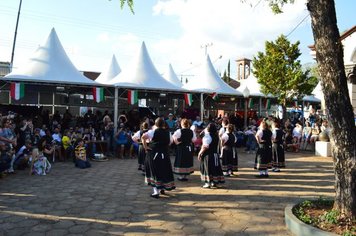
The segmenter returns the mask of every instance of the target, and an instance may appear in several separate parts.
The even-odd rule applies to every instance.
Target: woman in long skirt
[[[285,168],[285,162],[284,141],[284,134],[283,130],[280,129],[280,126],[278,122],[273,122],[272,127],[273,128],[272,135],[272,140],[273,144],[272,146],[273,156],[272,167],[273,167],[272,171],[276,172],[280,172],[280,168]]]
[[[157,118],[155,121],[155,129],[149,131],[142,135],[142,142],[147,154],[146,159],[147,157],[145,168],[145,182],[153,187],[153,191],[150,197],[159,198],[159,193],[164,194],[164,190],[170,190],[175,189],[174,176],[173,177],[172,167],[169,155],[169,146],[173,140],[171,135],[169,131],[165,126],[165,121],[161,118]]]
[[[271,168],[272,154],[272,133],[269,129],[267,124],[266,121],[262,121],[260,125],[259,129],[256,134],[256,139],[259,145],[259,146],[258,150],[256,154],[255,164],[254,168],[258,170],[259,170],[259,175],[255,176],[262,178],[269,177],[268,173],[268,169]]]
[[[138,153],[138,170],[139,170],[144,172],[145,168],[144,167],[146,156],[146,152],[142,144],[141,138],[144,133],[145,133],[149,130],[148,127],[149,127],[148,123],[145,122],[141,124],[141,129],[135,133],[132,137],[132,140],[137,143],[139,144]]]
[[[203,188],[215,187],[220,183],[224,183],[225,181],[221,167],[218,153],[217,152],[218,147],[219,139],[216,126],[211,122],[204,131],[204,134],[202,147],[198,155],[198,159],[200,162],[201,179],[204,183]]]
[[[176,145],[176,156],[174,164],[173,173],[179,175],[178,180],[183,181],[188,181],[187,176],[194,172],[193,163],[193,158],[194,150],[193,143],[196,138],[195,132],[192,131],[189,127],[189,121],[185,118],[181,120],[181,129],[176,130],[173,135],[173,139]]]
[[[221,154],[222,158],[222,168],[224,175],[225,176],[229,176],[233,175],[233,172],[238,170],[238,157],[236,147],[236,143],[237,139],[235,135],[233,134],[234,128],[235,127],[231,124],[230,123],[227,127],[226,131],[221,137],[221,144],[222,150]]]

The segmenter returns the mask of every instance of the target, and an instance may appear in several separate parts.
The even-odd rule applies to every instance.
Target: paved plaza
[[[176,181],[177,189],[158,199],[150,198],[151,188],[145,185],[142,174],[137,171],[137,159],[111,159],[106,162],[92,162],[92,168],[83,170],[75,168],[71,162],[54,163],[50,174],[46,176],[29,176],[27,171],[18,171],[17,174],[0,178],[0,235],[176,235],[290,235],[284,224],[284,209],[287,204],[298,202],[302,199],[323,196],[333,196],[333,181],[332,158],[316,157],[311,153],[286,153],[288,168],[278,173],[271,172],[269,179],[259,179],[255,177],[256,171],[253,171],[254,155],[245,153],[239,149],[239,171],[236,176],[227,178],[225,186],[217,189],[202,189],[197,162],[195,163],[196,171],[187,183]]]

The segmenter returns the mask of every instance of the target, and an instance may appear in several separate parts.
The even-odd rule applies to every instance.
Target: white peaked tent
[[[210,94],[214,93],[226,95],[235,95],[242,96],[241,92],[237,91],[224,82],[220,77],[214,68],[209,56],[208,54],[205,59],[196,76],[190,79],[189,79],[188,83],[182,87],[193,92],[204,93],[210,93]]]
[[[18,69],[5,76],[3,80],[10,80],[28,82],[38,82],[58,84],[66,84],[89,85],[99,85],[99,84],[91,80],[83,75],[77,70],[68,57],[53,27],[45,43],[39,46],[25,66]]]
[[[115,55],[113,55],[110,63],[106,70],[102,72],[99,76],[95,81],[99,83],[106,84],[112,84],[110,81],[121,72],[121,69],[116,59]]]
[[[118,87],[124,88],[143,89],[157,90],[170,91],[183,91],[183,89],[169,82],[162,77],[155,67],[148,53],[145,43],[143,42],[139,52],[137,56],[128,67],[124,68],[123,71],[112,80],[109,82]]]
[[[247,87],[250,93],[250,96],[253,97],[265,97],[266,95],[261,92],[261,87],[257,80],[257,78],[251,73],[247,78],[243,80],[239,80],[238,82],[240,82],[240,85],[236,90],[242,93],[245,89]],[[269,95],[268,97],[273,97]]]
[[[166,72],[163,75],[164,79],[178,87],[182,87],[183,85],[177,76],[173,69],[172,65],[170,63],[169,65]]]

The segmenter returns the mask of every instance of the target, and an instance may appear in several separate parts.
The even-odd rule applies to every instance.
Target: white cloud
[[[273,14],[267,3],[263,1],[255,7],[251,7],[250,4],[244,3],[238,0],[222,0],[218,1],[214,0],[160,0],[153,8],[153,15],[161,15],[169,17],[177,17],[183,33],[178,39],[161,39],[154,46],[156,53],[160,53],[170,55],[170,61],[175,68],[177,73],[186,69],[190,66],[190,62],[198,65],[205,50],[200,47],[208,43],[213,43],[212,47],[208,47],[208,51],[213,61],[221,55],[223,56],[221,60],[217,60],[214,64],[222,72],[226,67],[228,59],[232,60],[230,69],[234,69],[233,60],[243,57],[251,58],[259,51],[264,50],[264,44],[266,40],[274,40],[282,33],[287,34],[308,14],[303,0],[297,1],[292,5],[285,5],[283,14],[277,15]],[[165,63],[162,59],[159,64]]]

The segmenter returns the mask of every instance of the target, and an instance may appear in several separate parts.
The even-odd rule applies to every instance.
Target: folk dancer
[[[181,181],[188,181],[187,176],[194,172],[193,163],[194,148],[193,143],[196,139],[195,133],[189,127],[189,121],[184,118],[180,123],[182,128],[175,131],[173,135],[173,139],[176,145],[177,145],[176,150],[176,156],[173,169],[173,174],[179,175],[178,180]]]
[[[222,169],[225,177],[226,176],[232,176],[234,171],[238,171],[238,157],[237,153],[236,144],[237,139],[235,135],[233,134],[234,128],[235,127],[231,124],[230,123],[227,127],[226,131],[221,137],[221,144],[222,150],[221,154],[222,160]]]
[[[226,182],[225,181],[221,167],[218,153],[217,152],[218,147],[219,139],[216,126],[211,122],[204,130],[204,136],[202,142],[202,147],[198,154],[198,159],[200,163],[201,180],[204,182],[203,188],[217,187],[217,184]]]
[[[138,153],[138,170],[145,172],[145,167],[146,152],[143,146],[141,139],[142,135],[148,131],[149,130],[149,126],[148,123],[144,122],[141,125],[141,129],[135,133],[132,137],[132,140],[137,143],[139,144]]]
[[[280,127],[279,123],[275,121],[272,125],[272,140],[273,144],[272,146],[273,156],[272,167],[273,167],[272,171],[276,172],[280,172],[280,168],[285,168],[285,160],[284,141],[284,134],[283,130],[280,129]]]
[[[164,128],[165,126],[165,121],[161,118],[157,118],[155,121],[155,129],[150,130],[142,135],[142,144],[146,151],[147,155],[146,157],[147,159],[145,167],[145,182],[153,188],[153,192],[150,196],[154,198],[159,198],[160,193],[165,195],[165,190],[169,191],[175,189],[174,176],[173,177],[172,167],[169,155],[169,146],[173,141],[173,140],[168,128]]]
[[[256,139],[259,145],[258,151],[257,151],[255,160],[255,164],[254,168],[258,170],[260,173],[255,177],[266,178],[264,177],[269,177],[268,172],[268,168],[272,167],[271,166],[272,156],[272,133],[269,129],[267,123],[263,120],[260,125],[259,129],[256,134]]]

